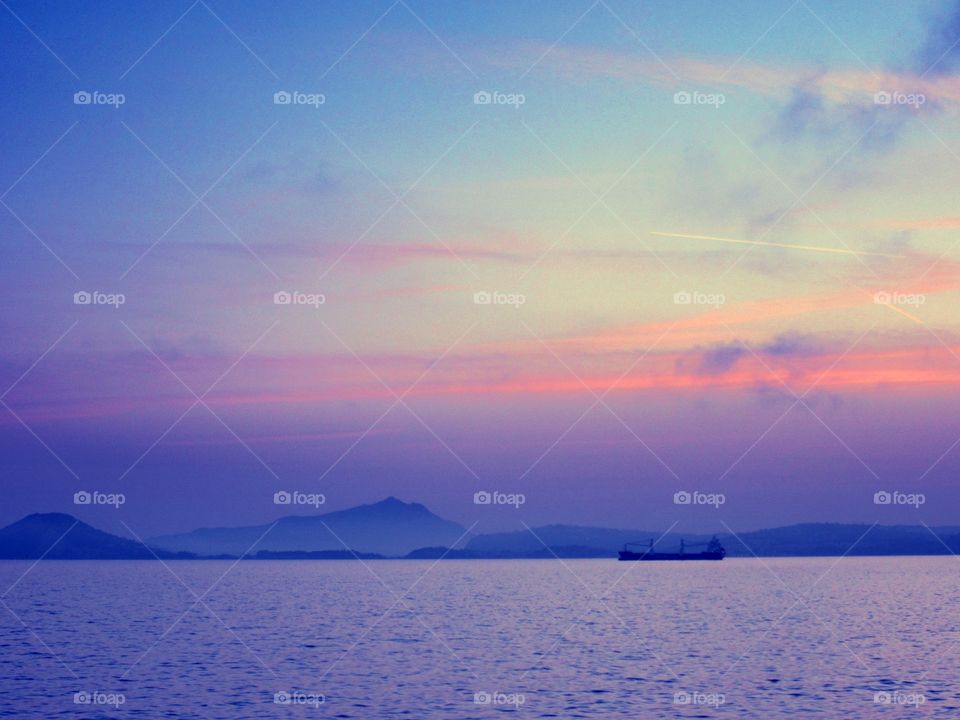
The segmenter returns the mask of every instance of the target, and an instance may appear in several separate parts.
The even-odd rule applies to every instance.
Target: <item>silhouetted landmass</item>
[[[808,523],[736,534],[716,533],[730,557],[821,556],[940,555],[960,552],[960,529],[953,527],[895,526],[830,523]],[[690,547],[708,542],[712,534],[666,534],[650,531],[619,530],[574,526],[552,525],[528,530],[475,536],[465,548],[478,557],[542,557],[544,552],[566,558],[615,556],[617,551],[627,542],[645,543],[654,538],[656,549],[671,551],[679,548],[681,539]]]
[[[248,555],[244,559],[269,560],[306,560],[311,559],[334,560],[352,560],[356,559],[369,560],[385,559],[382,555],[371,553],[362,553],[343,550],[329,550],[327,551],[261,551],[252,556]]]
[[[477,554],[467,550],[461,549],[451,549],[446,547],[439,546],[435,547],[430,547],[420,548],[407,554],[404,559],[477,559],[481,558]]]
[[[627,542],[659,538],[663,534],[659,532],[564,525],[550,525],[531,529],[478,535],[467,542],[466,549],[485,557],[521,557],[538,556],[549,548],[555,551],[567,547],[587,549],[594,554],[581,556],[616,556],[616,552]],[[661,542],[673,545],[673,537],[667,535]],[[679,535],[674,542],[679,545]]]
[[[406,555],[404,559],[551,559],[556,557],[565,558],[586,558],[611,557],[610,553],[600,549],[583,546],[557,546],[548,548],[541,545],[538,550],[518,550],[502,549],[494,551],[479,551],[468,549],[451,549],[440,547],[421,548]]]
[[[539,550],[513,550],[505,549],[497,551],[483,552],[466,549],[451,549],[443,547],[431,547],[418,549],[406,555],[403,559],[442,559],[446,560],[509,559],[551,559],[556,557],[567,558],[588,558],[611,557],[610,553],[601,549],[581,546],[559,546],[546,548],[541,546]]]
[[[238,556],[263,550],[276,551],[342,551],[347,549],[386,556],[399,557],[419,548],[438,545],[451,546],[464,536],[465,530],[461,525],[441,518],[419,503],[404,503],[393,496],[376,503],[319,515],[299,515],[283,517],[275,523],[235,528],[203,528],[184,534],[163,536],[149,539],[151,545],[173,551],[186,551],[201,555],[225,554]]]
[[[155,554],[141,543],[98,530],[67,514],[59,513],[31,514],[30,515],[0,530],[0,558],[5,559],[136,559],[153,559]],[[191,558],[196,557],[189,553],[176,553],[155,549],[156,555],[164,559]]]
[[[847,554],[858,556],[897,555],[941,555],[960,552],[960,528],[954,527],[896,526],[829,523],[807,523],[778,528],[741,533],[736,538],[728,534],[720,536],[729,556],[750,556],[754,553],[761,556],[837,556]]]
[[[647,543],[652,538],[658,551],[675,551],[684,539],[689,550],[709,540],[710,534],[661,534],[657,532],[560,525],[475,536],[463,547],[449,547],[465,535],[461,525],[439,518],[422,505],[389,498],[378,503],[322,515],[284,517],[271,526],[205,529],[150,541],[153,551],[136,541],[106,533],[63,513],[32,514],[0,530],[0,559],[153,559],[155,555],[165,559],[247,559],[259,560],[352,559],[376,560],[401,558],[431,560],[594,558],[615,558],[619,549],[627,542]],[[739,533],[717,533],[729,557],[945,555],[960,553],[960,527],[895,526],[833,523],[811,523]]]

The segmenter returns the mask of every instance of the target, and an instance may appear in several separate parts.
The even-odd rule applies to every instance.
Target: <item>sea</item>
[[[416,718],[725,718],[869,718],[960,717],[960,559],[949,557],[732,559],[716,562],[623,563],[614,560],[262,561],[0,561],[0,716],[22,718]]]

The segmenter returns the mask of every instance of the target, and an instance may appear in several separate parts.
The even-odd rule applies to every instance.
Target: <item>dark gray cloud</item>
[[[861,138],[861,146],[864,151],[883,154],[894,147],[917,112],[938,110],[936,98],[927,98],[920,108],[907,104],[879,104],[866,94],[862,102],[837,103],[827,100],[820,91],[819,81],[826,71],[821,70],[793,87],[790,99],[777,115],[770,132],[771,138],[780,143],[811,139],[821,144],[837,142],[850,144]],[[951,0],[946,10],[928,20],[921,42],[906,67],[888,68],[896,75],[921,77],[950,75],[960,69],[960,0]],[[890,87],[887,92],[918,93],[918,88]]]
[[[960,67],[960,2],[954,0],[948,9],[929,23],[926,36],[916,55],[914,69],[919,75],[940,76],[954,74]]]
[[[814,338],[794,333],[787,333],[778,336],[769,342],[754,348],[752,352],[761,357],[790,358],[809,355],[822,351],[822,345]],[[718,375],[730,371],[742,357],[753,354],[739,341],[712,347],[703,352],[698,370],[702,374]]]
[[[788,333],[778,336],[771,342],[762,347],[761,352],[770,355],[780,357],[803,356],[816,353],[822,351],[822,345],[813,338],[795,333]]]
[[[919,110],[910,105],[877,105],[872,96],[865,94],[861,102],[836,103],[825,99],[819,91],[813,78],[796,85],[792,90],[791,98],[776,116],[770,135],[778,142],[791,142],[806,139],[811,139],[823,145],[837,142],[846,146],[859,141],[859,146],[862,150],[882,154],[894,147],[904,128]],[[904,89],[891,87],[891,91]],[[830,164],[836,158],[829,158]]]
[[[732,343],[714,347],[704,352],[702,356],[699,368],[699,372],[703,374],[722,374],[732,369],[740,358],[750,352],[739,343]]]

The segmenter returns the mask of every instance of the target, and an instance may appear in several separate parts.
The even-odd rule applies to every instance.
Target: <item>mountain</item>
[[[153,559],[154,555],[141,543],[100,531],[67,514],[56,513],[30,515],[0,530],[0,559],[36,559],[42,557],[46,559]],[[158,550],[156,554],[163,558],[184,557],[178,554]]]
[[[893,526],[833,523],[807,523],[736,534],[718,532],[718,537],[726,549],[728,557],[816,556],[937,555],[960,552],[960,527]],[[466,551],[474,557],[496,558],[515,557],[615,557],[617,551],[627,542],[645,543],[650,539],[657,539],[657,550],[677,550],[682,538],[690,549],[709,540],[711,535],[673,533],[663,536],[658,532],[557,525],[551,525],[532,529],[475,536],[466,546]]]
[[[248,555],[246,559],[265,560],[365,560],[386,559],[382,556],[374,553],[358,553],[346,550],[298,551],[270,551],[262,550],[252,556]]]
[[[953,527],[896,526],[831,523],[807,523],[784,527],[742,533],[737,536],[719,535],[730,556],[751,556],[755,553],[760,556],[838,556],[846,554],[853,556],[899,555],[940,555],[960,551],[957,534],[960,529]]]
[[[544,545],[548,546],[555,551],[562,547],[592,548],[597,556],[616,556],[616,552],[627,542],[659,538],[662,533],[658,532],[563,525],[549,525],[527,530],[486,534],[473,537],[466,546],[467,550],[481,556],[492,557],[511,557],[538,556],[543,552],[549,553]],[[665,545],[670,539],[668,535],[660,542]]]
[[[393,558],[427,559],[554,558],[615,558],[622,544],[658,538],[657,550],[676,551],[682,538],[690,549],[709,540],[709,534],[670,534],[662,537],[659,532],[560,525],[474,536],[463,546],[447,550],[466,533],[461,525],[438,517],[421,504],[404,502],[392,497],[379,502],[321,515],[284,517],[274,523],[248,527],[199,529],[189,533],[159,537],[148,542],[160,558],[204,558],[247,556],[254,559],[355,559],[355,553],[364,559]],[[960,527],[895,526],[831,523],[809,523],[747,532],[718,534],[730,557],[814,556],[939,555],[960,552]],[[153,559],[153,553],[139,542],[100,531],[64,513],[32,514],[0,530],[0,559]]]
[[[283,517],[275,523],[235,528],[205,528],[182,534],[157,537],[149,540],[150,545],[172,551],[185,551],[203,555],[255,555],[260,551],[343,551],[348,548],[354,551],[395,557],[403,556],[416,549],[431,546],[451,546],[465,534],[465,529],[459,524],[440,518],[421,504],[402,502],[393,496],[379,502],[320,515]]]

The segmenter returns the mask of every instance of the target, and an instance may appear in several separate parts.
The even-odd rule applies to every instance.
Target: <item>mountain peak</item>
[[[155,555],[138,541],[120,537],[97,529],[66,513],[33,513],[12,524],[0,529],[0,557],[7,559],[32,559],[44,557],[50,559],[149,559]],[[161,551],[161,556],[171,556]]]
[[[465,529],[460,525],[437,516],[421,503],[406,503],[393,495],[376,502],[318,515],[291,515],[281,518],[274,527],[258,526],[235,528],[210,528],[183,534],[153,538],[152,545],[172,551],[183,550],[204,555],[243,554],[255,543],[257,551],[308,552],[346,549],[392,557],[403,556],[415,549],[431,546],[449,547],[465,535]]]
[[[343,512],[372,511],[377,514],[400,515],[434,515],[431,511],[422,504],[414,502],[406,502],[392,495],[374,503],[359,506]]]
[[[391,495],[377,502],[371,504],[370,507],[397,508],[418,508],[423,507],[420,503],[410,502],[406,502],[396,497]]]
[[[48,513],[33,513],[22,518],[20,522],[29,521],[35,522],[40,521],[56,524],[64,524],[78,522],[80,521],[70,514],[57,512],[50,512]]]

